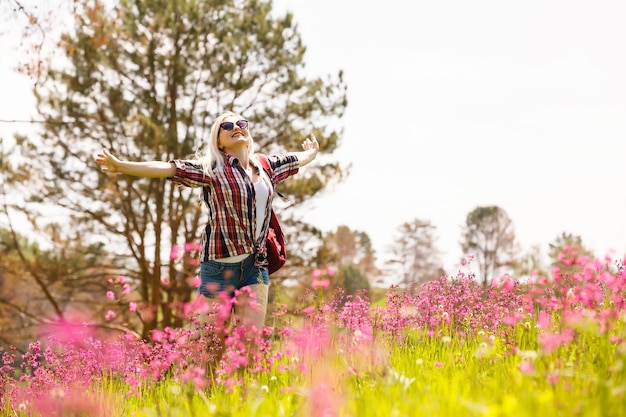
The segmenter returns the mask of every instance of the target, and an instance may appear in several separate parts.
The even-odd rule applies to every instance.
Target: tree
[[[557,236],[553,242],[549,244],[549,251],[548,255],[551,261],[551,265],[559,268],[562,273],[572,273],[581,270],[581,262],[595,258],[594,253],[586,248],[583,243],[581,236],[568,233],[562,231],[561,235]]]
[[[368,278],[361,269],[354,265],[350,264],[345,264],[340,267],[336,276],[338,281],[342,284],[340,286],[344,291],[345,296],[358,294],[360,292],[365,291],[369,293],[371,285]]]
[[[346,89],[340,71],[336,77],[306,79],[303,75],[305,48],[289,14],[275,18],[267,0],[154,0],[122,0],[110,10],[101,1],[75,1],[74,27],[61,38],[63,61],[57,57],[35,88],[39,114],[46,122],[41,136],[28,136],[21,141],[21,155],[30,162],[24,182],[15,185],[27,190],[28,204],[15,207],[37,216],[35,209],[60,210],[70,221],[74,232],[88,244],[103,243],[115,253],[111,264],[136,281],[141,300],[156,311],[157,320],[144,322],[141,333],[145,338],[153,327],[180,325],[173,306],[189,301],[194,291],[169,255],[170,249],[196,240],[206,214],[202,211],[196,191],[173,186],[169,181],[122,177],[113,179],[98,171],[92,155],[102,147],[114,150],[119,156],[133,160],[166,160],[188,156],[203,143],[214,117],[225,109],[244,113],[251,123],[257,147],[266,153],[296,149],[314,119],[322,153],[332,153],[339,144],[340,133],[324,126],[341,117],[346,105]],[[338,163],[323,158],[305,174],[283,184],[281,190],[291,197],[290,209],[323,189],[333,179],[341,179],[344,171]]]
[[[467,217],[460,244],[464,254],[475,256],[478,263],[480,276],[484,285],[497,276],[504,267],[513,267],[518,249],[515,239],[514,225],[505,210],[497,206],[479,206],[470,212]]]
[[[109,304],[105,296],[107,288],[106,276],[110,271],[102,265],[102,260],[107,258],[106,252],[102,246],[90,247],[82,245],[80,238],[53,240],[50,249],[42,249],[38,243],[30,241],[12,229],[0,229],[0,250],[3,260],[0,270],[0,345],[8,346],[12,345],[24,351],[29,343],[39,335],[45,325],[64,322],[80,317],[81,321],[94,323],[100,321],[108,309],[118,310],[120,317],[124,315],[119,306]],[[102,326],[120,331],[121,327],[115,323],[108,323]],[[57,231],[51,230],[49,235],[60,236]],[[57,229],[59,225],[48,225],[52,229]]]
[[[532,245],[527,252],[519,257],[519,259],[514,262],[513,267],[514,275],[519,278],[525,277],[542,276],[548,276],[548,271],[542,258],[543,258],[541,249],[539,245]]]
[[[376,265],[376,256],[369,235],[362,231],[353,231],[348,226],[342,225],[337,227],[336,231],[327,233],[324,238],[321,246],[318,250],[316,258],[319,264],[326,264],[349,265],[357,266],[366,275],[373,278],[381,274]]]
[[[376,258],[369,236],[365,232],[352,230],[347,226],[341,225],[333,232],[329,232],[324,235],[316,253],[313,263],[323,270],[329,268],[337,273],[328,275],[333,288],[340,287],[348,294],[355,294],[357,289],[365,289],[369,290],[371,281],[381,274],[375,264]]]
[[[405,222],[397,228],[398,236],[391,248],[392,257],[389,259],[388,263],[393,271],[399,274],[401,278],[400,285],[407,286],[413,282],[424,282],[438,279],[446,273],[443,270],[440,258],[440,252],[435,245],[436,239],[435,232],[437,228],[428,221],[415,219],[410,222]]]

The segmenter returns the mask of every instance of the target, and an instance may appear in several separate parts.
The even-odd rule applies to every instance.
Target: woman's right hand
[[[105,149],[96,154],[95,160],[101,167],[101,171],[109,173],[115,173],[119,172],[119,168],[120,160]]]

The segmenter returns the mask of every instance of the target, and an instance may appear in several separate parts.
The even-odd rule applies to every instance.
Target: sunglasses
[[[243,129],[247,129],[249,124],[250,123],[246,120],[242,119],[232,123],[234,122],[224,122],[220,124],[220,129],[222,129],[226,131],[232,131],[236,124],[239,128]]]

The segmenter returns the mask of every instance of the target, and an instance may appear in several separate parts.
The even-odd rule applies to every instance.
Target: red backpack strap
[[[261,164],[264,170],[270,179],[271,181],[271,177],[270,173],[271,169],[267,157],[264,155],[259,154],[258,153],[257,158]]]
[[[288,200],[287,199],[280,191],[276,190],[276,185],[273,180],[271,172],[271,168],[267,156],[261,154],[257,154],[257,159],[258,159],[271,182],[274,190],[277,196],[284,200]]]
[[[266,251],[268,263],[268,272],[270,275],[279,269],[285,264],[287,255],[285,246],[284,237],[278,218],[273,208],[271,210],[270,221],[266,243]],[[262,165],[264,170],[272,183],[273,188],[275,189],[275,185],[272,179],[269,162],[267,158],[263,155],[258,155],[258,159]],[[276,191],[279,196],[283,196],[281,194]]]

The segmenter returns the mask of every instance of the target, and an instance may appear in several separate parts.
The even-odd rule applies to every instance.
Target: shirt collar
[[[239,163],[239,159],[236,157],[222,151],[222,155],[225,161],[232,166],[234,166]],[[251,160],[250,163],[254,168],[256,170],[257,174],[261,172],[257,163]]]

